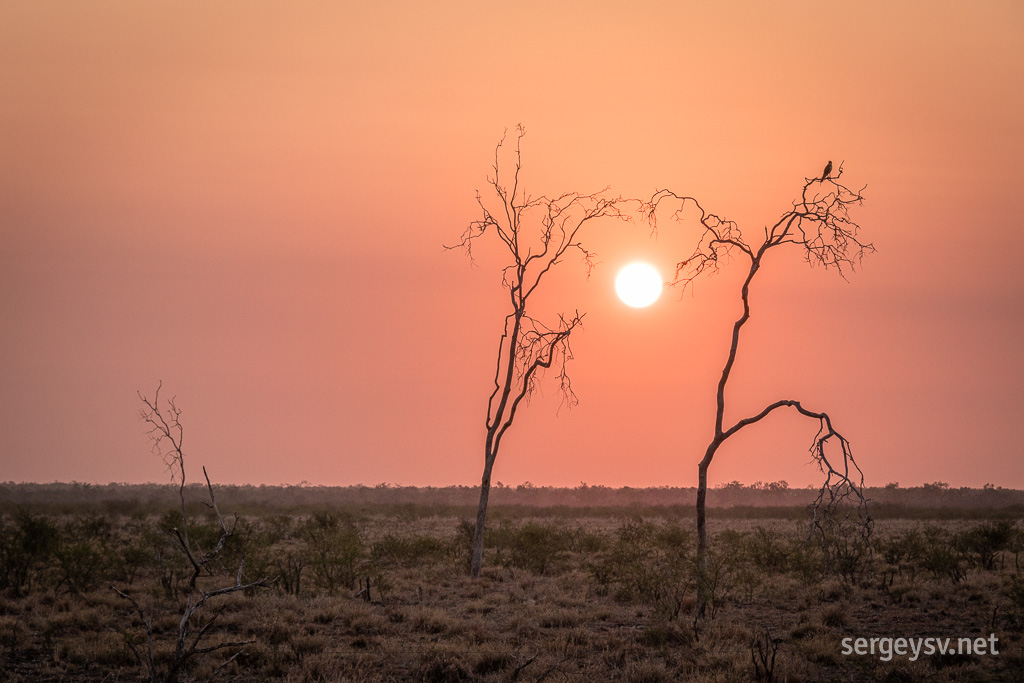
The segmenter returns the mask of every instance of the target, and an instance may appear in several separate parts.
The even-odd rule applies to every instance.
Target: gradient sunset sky
[[[867,200],[853,215],[877,250],[846,283],[835,272],[809,268],[796,252],[766,263],[751,293],[752,310],[730,387],[727,419],[737,420],[782,397],[828,412],[851,443],[870,485],[926,483],[1024,488],[1024,297],[1024,87],[1024,4],[1017,2],[638,2],[634,3],[64,2],[13,0],[0,10],[0,481],[167,482],[139,421],[137,389],[151,396],[159,380],[182,408],[187,459],[220,483],[478,485],[483,461],[484,413],[505,304],[496,249],[482,251],[476,268],[459,252],[445,251],[472,219],[501,133],[523,123],[524,182],[532,194],[601,190],[640,198],[664,187],[692,195],[754,236],[789,208],[804,181],[831,159]],[[552,384],[520,414],[495,466],[495,481],[541,485],[692,486],[713,425],[715,388],[739,306],[740,260],[684,295],[671,290],[649,309],[630,309],[614,298],[613,277],[630,260],[648,260],[665,274],[694,248],[696,226],[663,221],[656,241],[642,224],[600,223],[583,236],[601,262],[589,280],[574,259],[562,264],[543,299],[547,309],[587,312],[571,368],[580,405],[562,411]],[[820,482],[807,451],[816,425],[780,414],[747,431],[716,456],[709,483],[787,480],[794,487]]]

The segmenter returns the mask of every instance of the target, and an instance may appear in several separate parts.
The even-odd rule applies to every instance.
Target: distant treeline
[[[475,507],[480,490],[474,486],[418,487],[382,484],[375,486],[318,486],[304,485],[214,485],[218,501],[241,514],[275,511],[297,513],[326,508],[357,508],[370,513],[376,508],[406,507],[422,515],[422,507],[436,508],[438,514],[462,514]],[[690,515],[696,501],[695,487],[615,488],[582,484],[574,488],[535,486],[528,483],[515,486],[493,486],[490,503],[497,508],[542,508],[553,514],[563,508],[577,515],[591,512],[599,516],[637,508],[660,508],[662,512]],[[161,513],[177,505],[178,487],[168,484],[6,483],[0,484],[0,513],[23,507],[50,512],[75,512],[91,506],[103,512],[125,514]],[[875,517],[1024,517],[1024,491],[990,486],[983,488],[952,488],[941,482],[916,487],[902,488],[894,484],[864,490],[872,502],[871,511]],[[748,486],[735,482],[708,491],[708,505],[722,516],[755,517],[800,517],[818,492],[812,488],[791,488],[782,481]],[[200,485],[187,486],[188,499],[202,500],[206,494]]]

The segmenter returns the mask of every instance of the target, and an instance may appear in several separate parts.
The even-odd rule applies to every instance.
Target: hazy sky
[[[160,379],[182,407],[187,457],[221,483],[478,484],[482,466],[485,404],[504,312],[496,250],[484,251],[475,269],[461,253],[443,251],[478,214],[475,205],[503,130],[523,123],[524,180],[533,194],[601,190],[642,197],[663,186],[692,195],[754,236],[789,207],[804,181],[832,158],[867,201],[853,215],[878,250],[848,282],[790,256],[767,262],[751,294],[752,318],[745,330],[728,398],[732,422],[782,397],[828,412],[852,444],[869,483],[1024,486],[1020,427],[1024,405],[1024,220],[1019,203],[1024,182],[1024,6],[1019,2],[635,2],[631,3],[67,2],[12,0],[0,8],[0,481],[167,481],[138,421],[138,389],[151,395]],[[663,223],[656,241],[642,225],[598,224],[585,237],[602,261],[589,281],[574,261],[565,262],[545,295],[546,308],[588,312],[571,367],[580,405],[560,412],[554,386],[530,403],[506,440],[493,477],[508,484],[696,485],[696,465],[712,433],[715,389],[739,306],[740,261],[684,296],[672,291],[649,309],[628,309],[613,296],[616,269],[639,257],[667,270],[692,250],[696,227]],[[819,482],[806,451],[816,425],[782,414],[751,428],[715,458],[710,483],[786,480],[795,487]]]

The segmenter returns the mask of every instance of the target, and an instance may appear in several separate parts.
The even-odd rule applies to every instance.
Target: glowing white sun
[[[663,288],[663,282],[658,272],[651,265],[637,262],[626,266],[618,274],[615,284],[616,293],[623,302],[629,306],[639,308],[651,305],[659,298]]]

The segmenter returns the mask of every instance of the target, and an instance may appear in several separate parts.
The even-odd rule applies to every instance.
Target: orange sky
[[[32,0],[0,6],[0,481],[166,481],[138,422],[136,389],[151,393],[160,378],[184,410],[187,456],[219,482],[436,485],[479,483],[486,395],[504,309],[495,260],[485,254],[474,270],[460,253],[442,251],[476,215],[474,202],[503,129],[524,123],[524,175],[534,194],[602,189],[638,197],[665,186],[693,195],[753,235],[788,208],[803,179],[833,159],[868,200],[854,215],[878,250],[848,282],[792,257],[768,263],[758,278],[728,400],[733,421],[781,397],[829,412],[852,444],[870,485],[946,481],[952,485],[1024,487],[1019,426],[1024,409],[1022,157],[1024,153],[1024,10],[1019,2],[554,3],[114,2],[67,3]],[[509,484],[696,485],[696,466],[713,428],[714,390],[738,307],[736,269],[699,283],[693,297],[670,293],[649,309],[629,309],[613,297],[616,268],[639,257],[666,269],[692,249],[695,227],[664,223],[657,242],[642,227],[605,223],[587,235],[602,263],[589,281],[571,261],[550,283],[545,307],[588,312],[572,369],[580,406],[561,413],[553,386],[521,413],[498,458],[494,478]],[[815,426],[780,415],[748,430],[715,458],[710,483],[780,479],[799,487],[819,481],[806,453]]]

